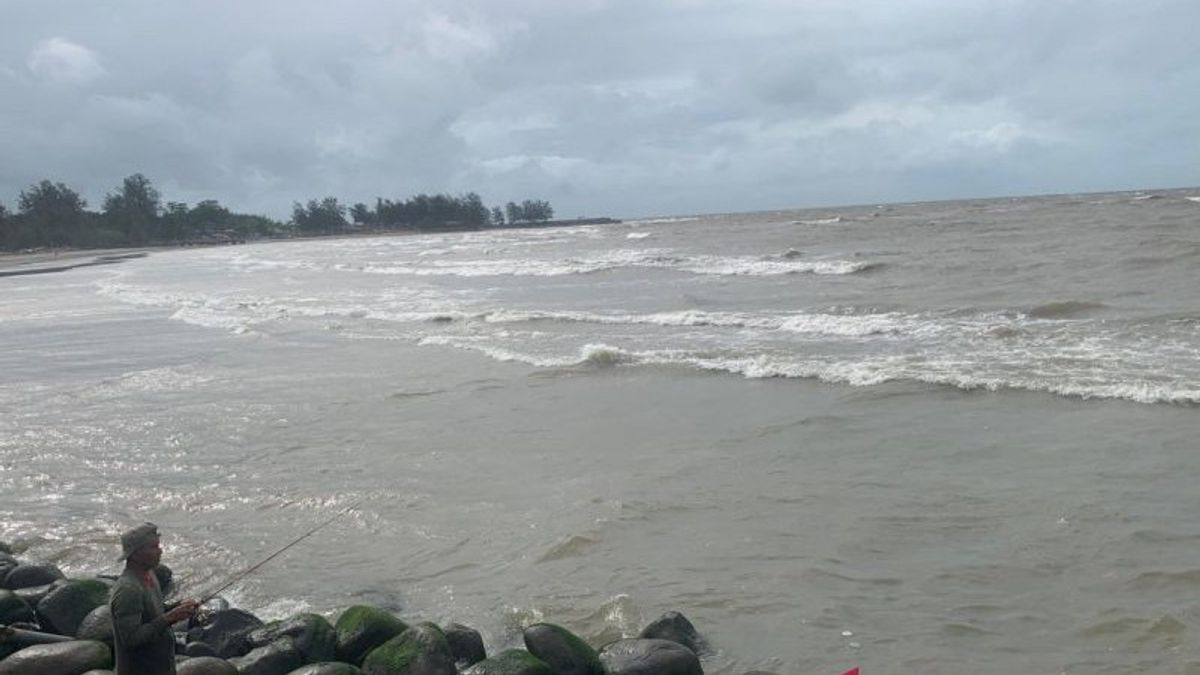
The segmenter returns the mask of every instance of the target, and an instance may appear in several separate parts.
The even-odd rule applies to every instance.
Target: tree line
[[[263,216],[232,212],[215,200],[203,200],[191,206],[183,202],[163,201],[160,193],[144,175],[137,173],[125,178],[120,187],[105,196],[101,210],[89,211],[86,199],[63,183],[44,180],[21,192],[14,212],[0,202],[0,250],[11,251],[42,248],[108,248],[153,245],[175,245],[229,243],[254,239],[391,231],[437,231],[496,227],[545,222],[554,218],[550,203],[539,200],[510,201],[503,207],[486,207],[478,194],[472,192],[461,196],[420,194],[405,200],[377,199],[373,208],[359,202],[347,208],[335,196],[294,203],[290,221],[282,222]]]

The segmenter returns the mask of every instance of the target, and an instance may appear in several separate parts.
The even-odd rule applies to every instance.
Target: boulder
[[[199,656],[177,663],[177,675],[239,675],[238,668],[227,660],[209,656]]]
[[[336,656],[337,660],[357,665],[361,665],[367,653],[408,629],[407,625],[389,612],[378,607],[365,605],[355,605],[345,610],[335,623],[336,645]]]
[[[13,556],[3,551],[0,551],[0,582],[7,574],[7,573],[20,564],[18,560]]]
[[[0,589],[0,625],[6,625],[19,622],[31,622],[35,620],[36,616],[32,607],[16,594],[9,590]]]
[[[96,608],[108,603],[109,587],[102,582],[95,580],[71,580],[48,593],[36,606],[39,623],[45,630],[64,635],[74,636],[85,617]]]
[[[451,623],[443,630],[458,669],[462,670],[483,660],[487,657],[483,641],[479,632],[461,624]]]
[[[187,642],[201,641],[209,644],[215,651],[217,656],[226,659],[246,654],[250,649],[247,639],[250,632],[264,625],[262,621],[252,614],[241,609],[229,609],[213,613],[206,624],[190,629],[187,634]]]
[[[185,645],[183,653],[190,657],[216,657],[216,652],[211,646],[204,642],[196,641],[189,642]]]
[[[325,662],[307,665],[291,672],[287,675],[362,675],[362,670],[355,666],[341,662]]]
[[[694,652],[680,644],[669,640],[634,638],[619,640],[605,645],[599,652],[600,661],[609,675],[702,675],[703,672],[698,658]]]
[[[13,589],[14,593],[32,607],[36,608],[37,603],[54,589],[63,584],[66,580],[56,580],[55,582],[43,585],[23,588]]]
[[[556,675],[603,675],[603,669],[595,649],[580,638],[564,628],[553,624],[541,623],[529,626],[523,633],[524,642],[529,652],[547,664]]]
[[[113,643],[113,631],[111,610],[108,604],[103,604],[92,610],[80,623],[75,634],[78,639],[102,641],[110,645]]]
[[[287,637],[283,637],[265,646],[256,647],[244,656],[229,659],[230,663],[234,665],[240,675],[286,675],[292,671],[304,665],[302,655],[292,639]]]
[[[11,556],[13,552],[11,545],[5,542],[0,541],[0,554],[3,554]]]
[[[310,613],[303,613],[282,621],[273,622],[250,632],[246,638],[252,648],[264,646],[286,636],[291,638],[300,652],[305,664],[335,660],[335,656],[337,641],[334,629],[324,617]]]
[[[66,577],[58,567],[48,564],[19,564],[6,574],[3,581],[3,587],[12,590],[42,586]]]
[[[57,643],[36,645],[22,649],[0,661],[0,675],[81,675],[89,670],[108,669],[114,665],[111,651],[107,645],[93,641],[69,641]]]
[[[369,675],[456,675],[453,656],[443,633],[437,626],[430,623],[421,623],[411,627],[373,650],[367,655],[362,664],[362,670]]]
[[[164,597],[168,596],[173,590],[172,586],[173,580],[173,571],[167,566],[160,563],[155,567],[154,572],[162,593]]]
[[[508,649],[478,663],[463,671],[463,675],[556,675],[549,665],[525,650],[513,649]]]
[[[692,623],[681,613],[674,611],[669,611],[648,625],[642,630],[638,637],[649,639],[664,639],[681,644],[697,654],[704,653],[707,649],[706,641],[696,630]]]

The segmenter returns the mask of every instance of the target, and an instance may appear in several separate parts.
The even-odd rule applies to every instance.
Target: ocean
[[[332,616],[350,604],[378,603],[406,619],[465,623],[482,631],[490,651],[520,644],[522,627],[540,619],[565,625],[595,644],[635,632],[666,610],[685,613],[713,645],[703,661],[707,672],[838,673],[858,664],[865,673],[1200,673],[1200,523],[1200,409],[1200,189],[959,201],[643,219],[608,225],[291,241],[159,252],[115,265],[0,279],[0,539],[73,575],[116,571],[117,533],[145,519],[163,529],[165,556],[185,592],[201,593],[351,506],[342,518],[230,589],[229,600],[270,620],[309,610]]]

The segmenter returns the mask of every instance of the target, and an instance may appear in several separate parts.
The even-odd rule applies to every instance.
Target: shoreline
[[[156,251],[238,245],[249,243],[303,241],[334,239],[421,235],[448,232],[457,233],[509,229],[530,229],[602,224],[620,224],[621,220],[609,218],[584,219],[549,221],[542,223],[518,224],[492,228],[473,228],[426,230],[372,230],[350,231],[333,234],[259,239],[231,242],[196,244],[186,244],[106,249],[76,249],[70,248],[24,253],[0,252],[0,278],[62,272],[77,268],[112,264],[145,257]]]
[[[150,251],[143,249],[121,249],[87,250],[68,249],[60,251],[32,253],[0,254],[0,278],[7,277],[55,273],[85,267],[113,264],[148,256]]]

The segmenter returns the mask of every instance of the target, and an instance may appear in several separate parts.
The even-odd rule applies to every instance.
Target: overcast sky
[[[478,191],[489,205],[525,198],[548,198],[561,216],[676,214],[984,196],[1200,185],[1200,0],[1181,0],[365,0],[54,1],[0,0],[0,201],[13,209],[19,191],[44,178],[66,182],[96,205],[130,173],[143,172],[173,201],[215,198],[234,209],[287,217],[292,201],[332,195],[348,203],[431,192]]]

